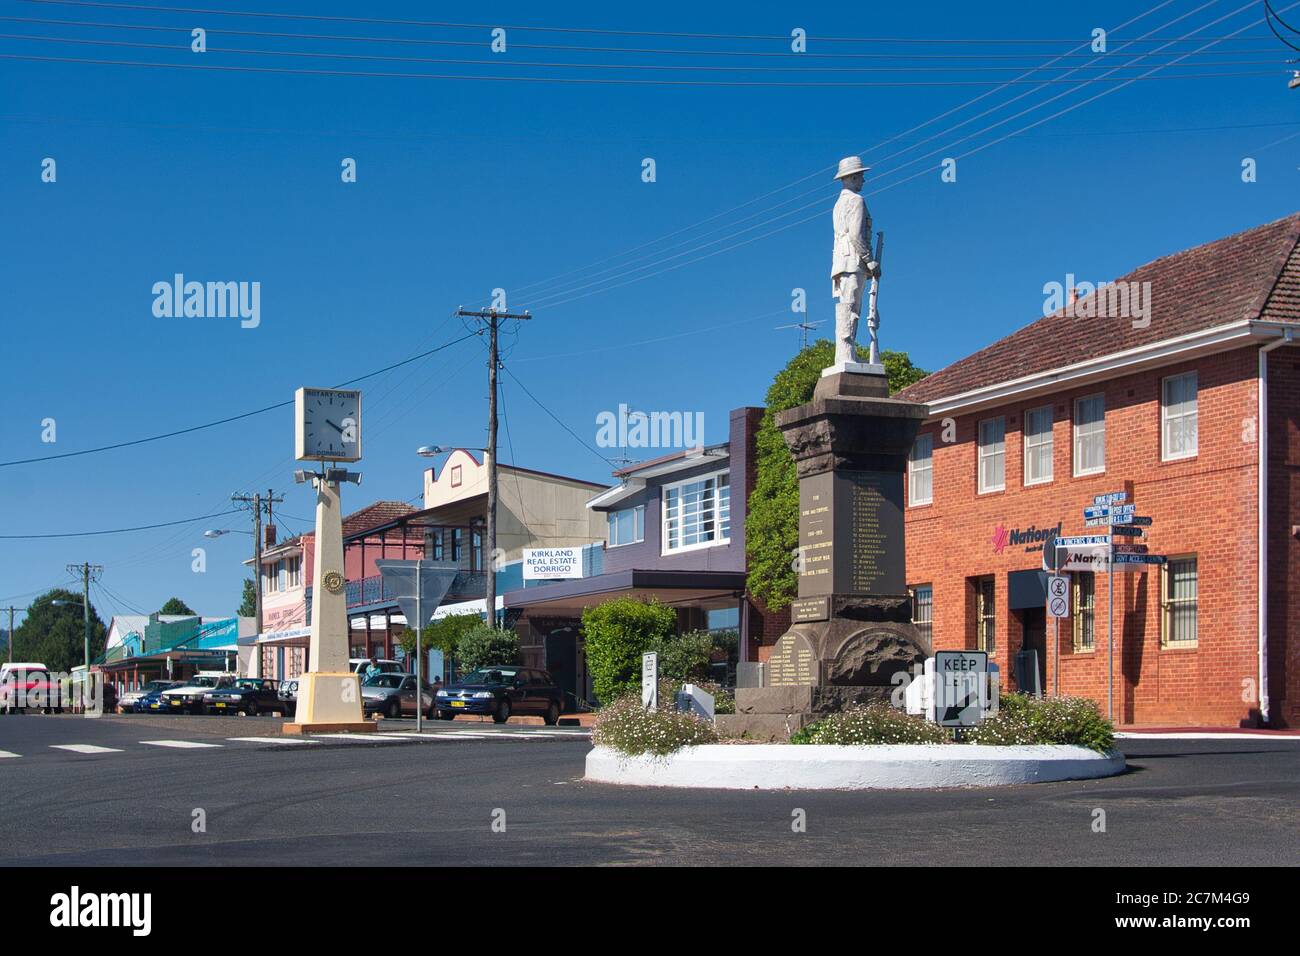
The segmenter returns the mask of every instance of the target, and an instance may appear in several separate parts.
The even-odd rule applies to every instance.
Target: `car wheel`
[[[400,715],[400,703],[395,700],[389,703],[386,709],[386,716],[391,719],[397,719]]]
[[[560,708],[558,702],[551,701],[544,716],[544,721],[546,725],[553,726],[558,724],[560,713]]]
[[[256,702],[252,701],[246,706],[246,714],[250,717],[254,717],[258,715],[258,706]]]
[[[450,721],[455,718],[455,713],[451,711],[441,711],[441,710],[436,713],[439,720]]]
[[[504,723],[509,719],[511,712],[511,705],[509,700],[504,699],[500,701],[496,710],[492,716],[493,722],[499,724]]]

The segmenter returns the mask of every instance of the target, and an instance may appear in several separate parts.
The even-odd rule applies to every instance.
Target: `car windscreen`
[[[261,688],[262,681],[258,679],[239,679],[234,681],[232,686],[237,689],[244,690],[257,690]]]
[[[393,688],[398,688],[404,680],[403,676],[399,674],[378,674],[364,681],[363,686],[370,687]]]
[[[515,668],[491,668],[476,670],[461,677],[459,682],[465,684],[478,684],[505,683],[513,680],[519,671]]]

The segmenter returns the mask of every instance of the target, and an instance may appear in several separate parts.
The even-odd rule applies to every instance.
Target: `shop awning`
[[[746,573],[737,571],[679,571],[630,569],[571,581],[559,581],[509,592],[503,596],[506,609],[545,610],[550,613],[580,614],[583,609],[617,597],[630,597],[642,600],[653,599],[665,604],[707,607],[732,606],[745,589]]]

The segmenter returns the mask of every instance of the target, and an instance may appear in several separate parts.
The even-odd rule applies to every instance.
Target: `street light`
[[[231,533],[252,534],[250,531],[238,529],[209,529],[202,532],[205,538],[215,539]]]

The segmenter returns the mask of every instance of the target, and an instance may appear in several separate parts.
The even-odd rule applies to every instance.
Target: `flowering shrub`
[[[911,715],[882,702],[865,706],[849,708],[805,727],[791,737],[790,744],[870,745],[883,744],[941,744],[950,742],[950,732],[923,717]]]
[[[610,748],[630,756],[645,754],[665,756],[684,747],[717,742],[718,736],[712,722],[687,713],[671,711],[671,698],[665,699],[661,692],[659,710],[650,711],[643,709],[639,695],[629,694],[619,698],[599,711],[592,729],[593,745]]]
[[[1010,744],[1064,744],[1082,746],[1104,754],[1114,748],[1114,726],[1102,716],[1094,702],[1086,698],[1068,697],[1039,699],[1020,693],[1010,693],[1001,695],[998,714],[980,723],[967,737],[971,743],[1003,745]]]

